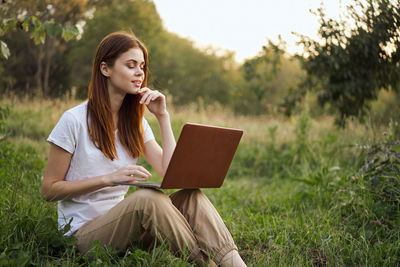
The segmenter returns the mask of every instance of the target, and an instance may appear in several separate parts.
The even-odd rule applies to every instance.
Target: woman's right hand
[[[128,165],[120,169],[115,172],[105,176],[104,179],[106,186],[115,186],[114,182],[123,182],[134,183],[138,181],[142,181],[150,177],[151,175],[152,174],[143,167],[138,165]]]

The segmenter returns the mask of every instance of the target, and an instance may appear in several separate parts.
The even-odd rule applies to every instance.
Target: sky
[[[256,56],[263,45],[267,44],[267,38],[277,42],[279,34],[287,44],[287,49],[289,53],[301,52],[301,48],[295,44],[298,39],[292,32],[296,32],[316,39],[319,26],[317,17],[310,13],[310,9],[316,10],[323,2],[328,16],[338,19],[341,9],[348,0],[220,0],[153,0],[160,15],[164,26],[168,31],[176,33],[181,36],[192,40],[197,47],[203,48],[210,46],[222,50],[227,49],[235,52],[235,57],[238,62],[242,62],[246,58]]]

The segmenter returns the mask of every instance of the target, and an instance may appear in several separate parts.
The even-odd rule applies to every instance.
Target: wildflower
[[[370,222],[373,224],[381,225],[383,223],[379,220],[371,220]]]

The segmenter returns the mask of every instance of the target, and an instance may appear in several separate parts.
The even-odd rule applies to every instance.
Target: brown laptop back
[[[243,133],[241,130],[186,123],[183,128],[177,144],[160,188],[216,188],[221,186],[223,182]]]

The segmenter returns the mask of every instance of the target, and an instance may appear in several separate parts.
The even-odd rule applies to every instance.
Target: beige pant
[[[174,254],[181,254],[184,250],[188,251],[189,259],[197,262],[203,253],[209,256],[218,264],[227,253],[237,248],[232,237],[215,208],[204,194],[198,189],[189,190],[187,189],[178,191],[169,197],[161,191],[153,189],[139,189],[131,194],[105,214],[97,217],[86,223],[74,234],[78,240],[78,247],[81,252],[85,252],[90,249],[94,240],[98,240],[104,245],[108,244],[117,249],[124,250],[132,243],[145,245],[149,237],[153,237],[160,242],[166,242]]]

